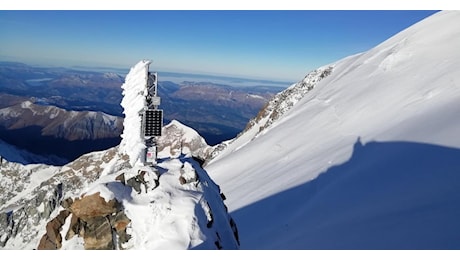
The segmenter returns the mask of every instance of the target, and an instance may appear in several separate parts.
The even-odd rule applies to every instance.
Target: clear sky
[[[179,72],[199,73],[269,79],[275,79],[297,82],[311,70],[354,54],[368,50],[404,29],[434,13],[436,11],[407,10],[401,11],[367,11],[327,10],[321,11],[267,10],[116,10],[1,10],[0,14],[0,60],[19,61],[35,65],[84,66],[100,66],[129,68],[142,59],[153,59],[152,69]]]

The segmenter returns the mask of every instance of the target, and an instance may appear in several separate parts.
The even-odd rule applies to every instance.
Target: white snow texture
[[[332,73],[321,81],[278,120],[257,135],[250,131],[231,141],[225,149],[204,168],[226,193],[229,210],[240,228],[241,249],[460,249],[460,130],[460,11],[441,11],[401,32],[372,49],[328,65],[333,67]],[[266,121],[262,120],[253,129],[258,129]]]
[[[146,105],[145,96],[149,93],[146,93],[146,88],[148,67],[151,61],[146,60],[142,60],[132,67],[126,78],[125,82],[122,86],[123,92],[123,97],[121,105],[124,109],[124,114],[125,116],[123,125],[124,127],[122,135],[121,134],[122,140],[120,144],[120,151],[129,155],[131,166],[139,165],[143,165],[144,161],[145,141],[142,135],[141,130],[142,121],[140,115],[143,112]]]

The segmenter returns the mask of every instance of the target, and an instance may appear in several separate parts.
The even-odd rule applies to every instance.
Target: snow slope
[[[460,249],[460,140],[460,50],[460,11],[442,11],[410,27],[370,50],[327,65],[333,67],[332,73],[322,80],[284,115],[257,135],[250,131],[227,143],[227,148],[204,167],[227,195],[227,204],[239,227],[242,249]]]

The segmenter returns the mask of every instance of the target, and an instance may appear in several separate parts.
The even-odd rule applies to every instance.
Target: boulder
[[[85,222],[92,218],[97,217],[104,217],[113,213],[117,212],[118,202],[114,199],[106,202],[104,198],[100,197],[100,193],[98,191],[97,193],[90,195],[85,196],[80,199],[77,198],[70,207],[70,211]]]

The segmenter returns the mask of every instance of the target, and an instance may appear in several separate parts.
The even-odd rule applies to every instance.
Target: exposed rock
[[[70,225],[68,231],[67,231],[65,239],[68,240],[72,239],[75,235],[79,235],[82,236],[83,234],[79,233],[83,230],[82,228],[82,224],[79,218],[74,214],[72,214]]]
[[[125,182],[126,177],[124,173],[120,175],[117,176],[116,179],[125,185],[132,187],[139,195],[142,191],[142,187],[143,185],[145,193],[148,189],[155,189],[159,184],[159,177],[158,172],[154,172],[150,170],[139,170],[137,175],[133,176],[126,181]]]
[[[128,242],[128,241],[131,237],[130,235],[126,233],[126,229],[128,225],[131,221],[126,215],[123,211],[119,211],[115,216],[111,216],[110,219],[112,227],[112,230],[114,230],[118,236],[118,246],[121,250],[122,248],[122,244]]]
[[[114,179],[118,181],[119,181],[123,184],[125,185],[126,184],[125,179],[124,173],[123,173],[119,175]]]
[[[71,198],[67,198],[65,199],[61,202],[61,206],[66,209],[69,209],[70,207],[73,203],[73,199]]]
[[[186,179],[182,176],[180,176],[179,179],[180,184],[183,185],[187,183]]]
[[[197,182],[199,179],[199,178],[196,172],[191,164],[186,162],[186,163],[183,164],[181,169],[180,170],[180,175],[179,180],[182,186],[183,185],[187,183]]]
[[[213,147],[211,152],[209,152],[204,164],[204,165],[208,164],[211,160],[219,155],[224,150],[229,146],[227,145],[248,132],[252,132],[250,138],[253,139],[257,137],[257,135],[270,126],[288,111],[309,92],[316,87],[317,83],[331,74],[333,70],[333,66],[325,66],[312,71],[305,76],[303,80],[295,84],[293,84],[288,88],[277,94],[269,101],[265,105],[258,113],[257,115],[248,122],[244,130],[238,134],[236,138],[224,142]],[[249,130],[254,129],[254,132]]]
[[[112,229],[109,218],[104,216],[94,216],[83,224],[84,232],[84,248],[88,250],[93,250],[97,249],[100,250],[105,250],[114,249],[114,246],[112,234]]]
[[[46,233],[41,239],[37,249],[42,250],[47,250],[60,249],[62,244],[62,237],[60,233],[62,227],[70,213],[68,210],[64,210],[59,213],[59,215],[49,222],[46,226]]]
[[[198,159],[204,161],[208,156],[211,150],[211,148],[201,136],[193,129],[187,126],[186,126],[175,120],[171,120],[173,121],[167,125],[163,127],[163,133],[161,137],[157,140],[159,153],[163,152],[169,154],[174,158],[178,157],[182,154],[189,154]]]
[[[117,212],[117,203],[115,199],[106,202],[104,198],[100,197],[100,193],[98,191],[97,193],[90,195],[85,196],[80,199],[77,198],[71,206],[69,210],[79,218],[86,222],[91,218],[100,217],[104,217],[113,213]]]
[[[85,196],[78,198],[74,201],[70,198],[65,199],[62,204],[68,206],[68,209],[61,211],[60,214],[46,225],[46,233],[41,239],[38,249],[60,249],[62,244],[61,230],[68,216],[72,213],[70,223],[65,238],[66,240],[70,240],[76,235],[84,238],[84,248],[91,250],[104,250],[121,248],[121,245],[129,240],[130,236],[126,233],[126,229],[131,220],[123,212],[120,203],[114,199],[107,202],[101,197],[99,192],[94,194]],[[118,244],[115,244],[114,237],[118,237]]]
[[[0,231],[2,231],[2,235],[0,237],[0,246],[3,247],[4,247],[11,235],[13,227],[12,214],[12,212],[3,212],[5,213],[0,213]]]
[[[2,173],[7,172],[0,185],[0,190],[6,192],[4,203],[0,204],[0,246],[9,249],[69,249],[75,247],[89,249],[131,249],[136,240],[135,233],[129,233],[130,220],[123,210],[122,204],[114,199],[107,201],[100,195],[104,192],[94,194],[88,193],[79,197],[83,188],[91,187],[93,183],[103,175],[113,173],[117,180],[105,184],[102,189],[109,188],[110,191],[121,191],[125,196],[132,190],[121,185],[131,186],[135,190],[146,192],[156,188],[159,184],[159,175],[165,168],[140,167],[134,170],[129,164],[128,157],[119,153],[118,146],[102,152],[96,152],[82,156],[77,160],[62,167],[36,166],[21,166],[4,161],[2,168]],[[196,182],[194,186],[185,187],[200,192],[214,183],[190,157],[184,157],[184,162],[180,172],[186,183]],[[213,216],[209,205],[204,200],[200,200],[208,222],[192,223],[199,227],[208,225],[207,235],[213,244],[213,232],[219,232],[220,225],[213,225]],[[37,173],[41,176],[47,176],[38,186],[30,176]],[[225,235],[220,234],[223,239],[218,241],[223,248],[231,248]],[[25,190],[30,190],[33,196],[17,196]],[[21,185],[17,190],[11,190],[9,183]],[[218,187],[211,190],[216,197],[221,193]],[[214,206],[218,213],[219,206],[226,207],[217,203]],[[187,151],[188,147],[184,146],[181,151]],[[203,181],[203,187],[198,186],[201,182],[199,178]],[[178,174],[173,169],[171,173]]]

